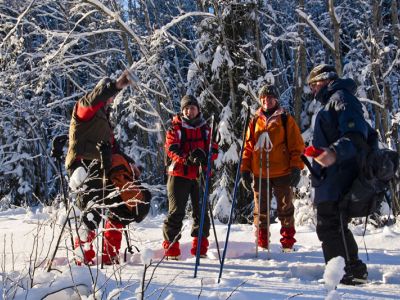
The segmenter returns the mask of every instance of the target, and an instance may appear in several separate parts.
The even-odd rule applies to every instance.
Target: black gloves
[[[241,173],[241,183],[244,188],[249,191],[252,191],[252,182],[253,180],[251,175],[249,171],[245,171]]]
[[[63,155],[63,148],[65,144],[68,139],[68,136],[66,135],[59,135],[61,136],[57,136],[53,139],[52,144],[51,157],[58,159],[62,159],[61,158]]]
[[[203,165],[201,166],[206,166],[207,162],[207,156],[204,150],[200,148],[197,148],[191,152],[188,157],[187,160],[189,164],[198,166]]]
[[[111,169],[112,163],[112,147],[110,142],[100,141],[102,142],[97,143],[96,147],[100,154],[101,168],[107,172]]]
[[[291,172],[289,176],[290,176],[290,186],[295,187],[297,186],[300,180],[301,176],[300,177],[301,170],[298,168],[292,168]]]

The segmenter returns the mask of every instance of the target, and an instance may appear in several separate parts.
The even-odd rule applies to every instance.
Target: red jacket
[[[167,132],[165,146],[165,150],[171,161],[167,169],[167,173],[172,176],[178,176],[190,179],[196,179],[198,176],[199,167],[197,166],[188,164],[187,159],[191,151],[195,150],[197,148],[203,149],[207,156],[210,140],[210,128],[202,117],[198,125],[192,127],[180,118],[182,117],[178,114],[173,118],[171,126]],[[218,145],[213,141],[212,150],[212,160],[216,159],[218,155]]]

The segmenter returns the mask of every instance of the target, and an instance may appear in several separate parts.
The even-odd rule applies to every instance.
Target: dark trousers
[[[79,192],[77,196],[77,205],[82,212],[82,222],[91,230],[95,230],[98,226],[102,218],[102,208],[104,208],[104,213],[107,213],[108,218],[119,222],[126,226],[134,220],[134,215],[128,208],[122,198],[117,195],[113,197],[109,195],[115,192],[115,186],[106,177],[105,181],[105,185],[103,185],[103,171],[100,167],[99,163],[95,161],[83,161],[78,161],[73,164],[69,171],[70,177],[78,167],[83,167],[86,171],[88,175],[81,186],[86,186],[86,189]]]
[[[201,203],[199,186],[198,181],[176,176],[168,176],[167,188],[169,208],[167,217],[164,221],[163,232],[164,240],[171,242],[175,240],[178,241],[181,237],[180,232],[182,228],[189,196],[191,197],[193,223],[191,233],[191,237],[197,237],[199,232],[200,222],[200,211]],[[203,233],[203,237],[208,237],[210,228],[210,220],[206,210],[204,220]]]
[[[340,214],[338,206],[338,202],[328,201],[327,202],[323,202],[317,205],[317,224],[316,231],[319,239],[322,243],[322,248],[326,264],[331,258],[338,256],[342,256],[348,265],[345,251],[340,220]],[[356,242],[352,233],[348,228],[348,219],[344,215],[343,220],[343,230],[347,246],[349,257],[349,261],[353,262],[358,260],[358,247]]]
[[[259,215],[259,178],[254,178],[254,199],[255,203],[254,208],[254,224],[259,224],[260,228],[267,228],[267,218],[269,213],[267,210],[267,198],[269,192],[269,204],[271,204],[272,196],[274,194],[277,201],[277,210],[278,218],[281,223],[281,227],[294,227],[294,216],[293,193],[292,187],[290,185],[290,180],[289,176],[281,176],[283,177],[270,178],[269,191],[267,189],[267,179],[262,179],[261,184],[261,209]]]

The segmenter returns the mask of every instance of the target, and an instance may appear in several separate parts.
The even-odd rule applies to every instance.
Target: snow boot
[[[296,241],[296,240],[294,237],[294,236],[296,232],[294,227],[282,227],[280,231],[280,233],[282,237],[280,240],[281,245],[282,247],[282,251],[285,252],[292,252],[293,250],[293,246]]]
[[[104,237],[104,245],[103,249],[102,260],[103,264],[108,265],[114,264],[119,264],[119,251],[121,246],[122,234],[122,229],[124,225],[116,221],[112,220],[107,220],[105,224],[103,239]]]
[[[75,238],[74,247],[76,254],[76,264],[80,266],[82,263],[82,257],[83,259],[83,263],[87,265],[93,265],[94,263],[93,259],[95,258],[96,254],[94,250],[93,249],[93,240],[95,239],[96,235],[94,231],[89,231],[88,229],[88,231],[80,233],[80,236]],[[82,256],[82,252],[83,250],[83,254]]]
[[[179,260],[181,253],[179,245],[179,242],[175,242],[173,243],[165,240],[162,245],[164,249],[164,254],[167,260]]]
[[[207,254],[209,243],[208,239],[206,237],[202,237],[201,242],[200,253],[200,257],[204,258],[207,257]],[[192,243],[191,254],[194,256],[196,256],[197,249],[198,243],[198,237],[194,237]]]
[[[268,249],[269,241],[269,232],[268,228],[259,228],[258,235],[258,246],[265,249]]]
[[[346,265],[344,269],[345,270],[345,274],[341,280],[340,283],[347,285],[357,285],[367,283],[367,279],[368,275],[367,268],[366,264],[364,263],[360,260],[356,260],[346,264]]]

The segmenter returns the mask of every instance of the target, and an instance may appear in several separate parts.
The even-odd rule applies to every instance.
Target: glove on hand
[[[317,148],[311,145],[311,146],[306,147],[304,151],[304,155],[308,157],[317,157],[324,152],[324,150],[319,148]]]
[[[290,176],[290,186],[295,187],[297,186],[300,180],[301,176],[300,177],[301,170],[298,168],[293,168],[289,176]]]
[[[51,157],[58,159],[62,159],[61,158],[63,155],[63,148],[65,144],[68,139],[68,136],[66,135],[59,135],[61,136],[57,136],[53,139],[52,144]]]
[[[251,175],[249,171],[246,171],[241,173],[241,183],[244,188],[248,191],[252,191],[252,182],[253,180]]]
[[[192,165],[200,166],[201,165],[205,166],[207,163],[207,156],[204,150],[200,148],[196,148],[196,149],[192,151],[189,155],[188,160],[188,162]]]
[[[96,147],[100,154],[101,166],[101,168],[107,172],[111,169],[112,163],[112,147],[110,142],[100,141],[102,142],[97,143]]]

